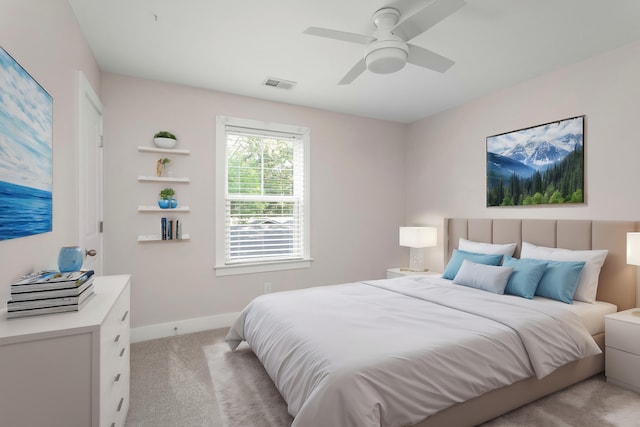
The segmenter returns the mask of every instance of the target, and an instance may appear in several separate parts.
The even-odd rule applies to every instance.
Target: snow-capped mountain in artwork
[[[542,171],[562,160],[577,147],[582,148],[583,140],[583,135],[581,123],[579,128],[572,122],[576,121],[571,119],[568,123],[558,122],[506,134],[499,135],[487,138],[487,151],[510,159],[519,162],[536,170]]]

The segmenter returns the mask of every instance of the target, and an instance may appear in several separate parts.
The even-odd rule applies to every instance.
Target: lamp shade
[[[418,248],[433,247],[437,245],[437,227],[400,227],[399,232],[399,245],[402,246],[414,248]]]
[[[636,265],[640,265],[640,232],[628,232],[627,235],[627,247],[626,251],[627,257],[627,264]]]

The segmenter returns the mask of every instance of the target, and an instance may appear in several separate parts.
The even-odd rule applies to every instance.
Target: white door
[[[78,128],[79,142],[78,146],[79,220],[80,245],[85,254],[83,269],[93,269],[97,275],[103,275],[103,236],[102,232],[103,222],[103,171],[102,104],[82,72],[79,72],[78,84],[79,88],[78,119]]]

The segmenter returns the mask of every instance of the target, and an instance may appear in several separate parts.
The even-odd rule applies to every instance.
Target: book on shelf
[[[11,285],[11,294],[18,293],[49,290],[71,289],[80,287],[84,283],[93,277],[95,271],[91,270],[67,273],[63,273],[52,271],[36,273],[23,279],[16,283]]]
[[[17,293],[13,292],[11,294],[11,301],[27,301],[45,299],[53,298],[74,297],[78,296],[88,288],[93,286],[94,277],[90,277],[89,279],[80,285],[81,286],[65,289],[41,290]]]
[[[66,305],[49,307],[27,309],[23,310],[9,311],[7,313],[7,318],[16,318],[40,315],[57,313],[78,311],[84,307],[92,298],[91,297],[95,294],[91,288],[90,290],[91,294],[79,304]]]
[[[60,306],[75,305],[81,305],[94,291],[93,285],[91,285],[77,296],[69,297],[64,297],[41,299],[25,301],[17,301],[12,298],[7,302],[7,311],[9,312],[32,309],[44,308]]]
[[[168,218],[163,216],[161,219],[161,240],[178,240],[182,238],[182,233],[181,229],[182,225],[179,219]]]

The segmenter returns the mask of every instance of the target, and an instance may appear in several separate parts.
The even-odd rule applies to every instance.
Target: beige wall
[[[499,217],[635,220],[640,219],[640,198],[638,194],[638,163],[640,159],[640,144],[638,140],[638,121],[640,117],[640,83],[640,42],[627,46],[512,87],[454,109],[422,120],[410,125],[405,154],[407,199],[406,203],[407,223],[427,223],[441,226],[443,217]],[[578,206],[490,208],[485,207],[486,148],[485,138],[491,135],[579,115],[585,115],[585,184],[586,203]],[[430,263],[442,269],[442,250],[429,251]]]
[[[76,163],[76,133],[77,71],[82,70],[94,89],[99,90],[100,82],[100,72],[83,36],[67,1],[63,0],[1,0],[0,5],[0,45],[22,65],[53,97],[53,232],[16,239],[0,241],[0,298],[2,306],[9,296],[9,284],[22,275],[39,269],[56,267],[58,249],[62,246],[78,244],[77,214]]]
[[[204,90],[105,73],[102,77],[102,101],[104,105],[106,178],[105,219],[106,273],[133,272],[132,301],[132,326],[137,327],[239,311],[251,299],[263,292],[265,282],[272,282],[273,292],[310,286],[384,277],[386,268],[396,266],[404,257],[404,251],[398,245],[398,228],[404,221],[404,199],[403,150],[406,133],[406,125],[351,116]],[[213,269],[215,233],[214,229],[215,125],[216,114],[305,126],[311,128],[311,250],[314,260],[310,269],[221,277],[216,277]],[[175,242],[136,243],[137,235],[157,233],[161,214],[140,214],[135,211],[139,204],[154,204],[161,184],[137,182],[137,175],[154,175],[157,155],[137,152],[138,145],[151,146],[153,133],[164,129],[172,131],[179,137],[179,147],[191,149],[190,156],[173,156],[173,172],[175,176],[189,176],[191,184],[174,184],[179,202],[191,206],[191,213],[181,215],[185,232],[191,235],[191,241]]]

